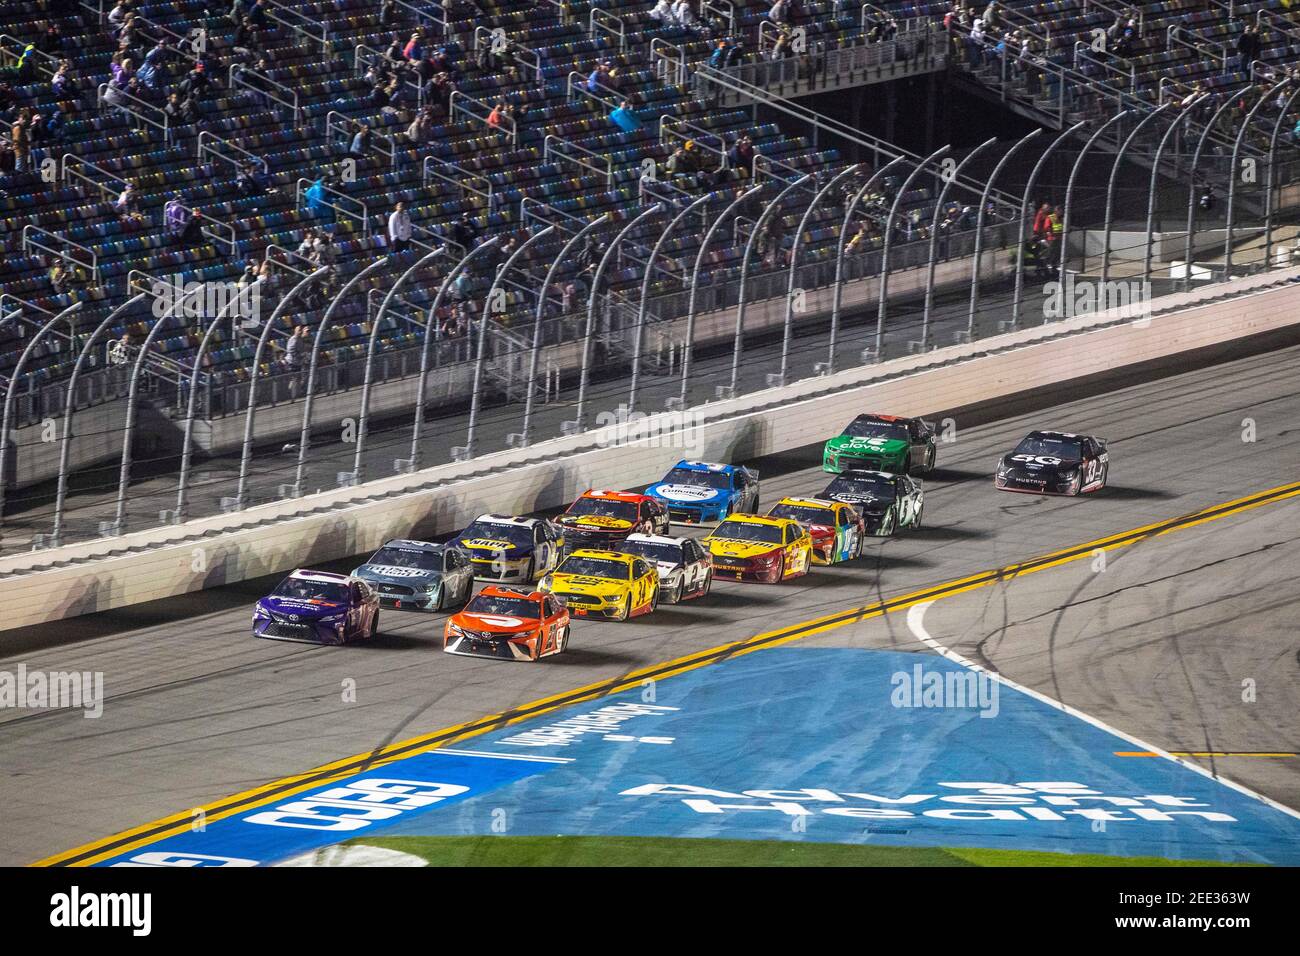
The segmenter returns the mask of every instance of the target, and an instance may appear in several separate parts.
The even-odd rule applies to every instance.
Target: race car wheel
[[[650,602],[649,613],[653,613],[657,608],[659,600],[659,589],[656,587],[652,594]]]
[[[377,609],[372,618],[368,634],[367,635],[367,639],[373,640],[378,636],[379,632],[378,624],[379,620],[379,613]]]
[[[707,572],[701,592],[701,596],[705,596],[710,593],[713,577],[712,568]]]
[[[786,564],[784,555],[782,555],[774,577],[771,583],[779,583],[784,579],[786,570]]]
[[[932,445],[928,450],[926,460],[923,469],[923,473],[928,474],[934,470],[937,454],[937,449]]]
[[[676,605],[680,603],[684,595],[684,582],[680,578],[672,594],[671,599],[668,603]]]
[[[567,646],[570,635],[570,628],[566,625],[561,634],[556,653],[562,653],[567,650]]]
[[[883,535],[884,536],[888,537],[893,535],[897,529],[897,520],[895,515],[891,514],[884,529],[882,529]]]
[[[621,615],[617,620],[624,621],[629,620],[631,616],[632,604],[632,599],[630,593],[625,600]]]
[[[922,525],[922,521],[924,505],[922,503],[918,508],[915,514],[912,524],[912,530],[920,529]]]
[[[865,534],[860,533],[856,535],[857,539],[854,551],[853,558],[855,560],[861,558],[864,553],[865,545]]]
[[[530,583],[533,581],[536,569],[536,559],[531,557],[525,571],[524,583]]]

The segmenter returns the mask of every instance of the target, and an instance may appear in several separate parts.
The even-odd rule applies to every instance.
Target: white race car
[[[630,534],[620,547],[621,551],[641,557],[654,566],[659,576],[661,601],[667,604],[675,604],[709,593],[713,577],[712,556],[695,538],[639,534]]]

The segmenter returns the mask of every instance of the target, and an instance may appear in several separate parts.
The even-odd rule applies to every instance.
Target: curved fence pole
[[[140,292],[110,312],[95,329],[79,353],[67,385],[62,433],[60,437],[60,452],[53,529],[51,537],[52,546],[59,547],[62,538],[63,518],[66,501],[73,417],[76,409],[75,393],[76,385],[88,355],[98,339],[122,313],[150,296],[149,292]]]
[[[731,396],[735,395],[738,384],[740,362],[743,349],[743,339],[744,319],[746,308],[746,293],[751,255],[758,238],[770,217],[779,210],[780,205],[789,194],[815,178],[810,174],[806,174],[800,178],[788,184],[781,191],[763,211],[753,226],[742,257],[735,328],[731,377],[728,389]]]
[[[552,223],[529,237],[514,250],[497,272],[485,298],[479,331],[471,392],[471,401],[465,450],[465,458],[474,458],[476,443],[476,428],[481,406],[481,388],[487,341],[487,336],[494,297],[502,279],[529,248],[554,232],[557,227]]]
[[[356,285],[389,262],[389,257],[385,255],[368,264],[345,284],[327,307],[315,334],[310,355],[308,374],[304,396],[304,403],[293,494],[295,498],[304,495],[304,483],[307,456],[310,446],[311,414],[314,401],[314,390],[321,343],[330,321],[342,302]]]
[[[849,228],[853,217],[861,201],[883,175],[896,165],[904,161],[904,157],[897,157],[876,171],[855,194],[847,205],[837,244],[836,269],[832,298],[828,351],[827,373],[834,373],[842,301],[843,273]]]
[[[2,416],[0,414],[0,523],[2,525],[6,485],[8,480],[7,469],[13,408],[19,382],[29,358],[43,338],[57,324],[78,312],[83,306],[84,302],[77,302],[50,318],[33,334],[20,354],[9,377],[9,387],[5,391]]]
[[[1276,92],[1291,82],[1291,78],[1287,77],[1262,94],[1244,119],[1235,139],[1232,155],[1226,213],[1226,231],[1224,253],[1225,279],[1230,278],[1233,262],[1234,219],[1235,207],[1236,185],[1239,177],[1238,168],[1240,151],[1245,137],[1256,115],[1265,104],[1271,102]]]
[[[1003,169],[1019,150],[1044,131],[1041,127],[1033,130],[1010,147],[991,172],[980,199],[980,205],[977,214],[966,337],[969,340],[974,338],[975,322],[980,296],[980,278],[982,265],[984,230],[989,197],[995,183]]]
[[[1107,188],[1103,231],[1101,283],[1104,290],[1109,279],[1110,269],[1110,249],[1113,226],[1113,214],[1114,198],[1119,174],[1127,151],[1147,124],[1161,116],[1174,103],[1170,102],[1160,106],[1143,117],[1121,144],[1115,158],[1109,178]],[[1087,255],[1085,247],[1085,263]]]
[[[1273,228],[1276,149],[1281,126],[1296,97],[1300,95],[1300,85],[1291,94],[1283,106],[1275,123],[1271,137],[1268,158],[1267,185],[1264,222],[1265,240],[1264,256],[1265,260],[1265,269],[1271,268],[1273,237]]]
[[[1236,102],[1236,96],[1228,96],[1206,125],[1197,143],[1188,177],[1189,186],[1188,191],[1187,225],[1185,245],[1185,264],[1184,291],[1191,291],[1193,268],[1195,224],[1197,199],[1196,192],[1196,178],[1202,152],[1209,135],[1214,129],[1221,115]]]
[[[665,204],[657,202],[636,216],[619,231],[602,257],[594,275],[588,299],[587,320],[583,341],[579,388],[574,426],[577,433],[583,431],[585,422],[585,405],[589,375],[590,355],[595,326],[596,301],[599,295],[601,281],[610,260],[628,234],[647,219],[663,210]],[[648,272],[653,263],[648,262],[646,267]]]
[[[263,354],[275,325],[288,303],[293,300],[312,282],[329,274],[329,266],[322,266],[300,280],[278,303],[270,316],[263,325],[254,354],[250,371],[248,401],[246,410],[236,497],[236,510],[241,510],[248,505],[247,482],[250,468],[254,437],[254,428],[257,403],[257,387],[260,377],[261,362]]]
[[[1099,126],[1085,143],[1075,160],[1066,187],[1061,224],[1059,267],[1058,277],[1063,287],[1065,282],[1068,257],[1068,235],[1074,188],[1077,176],[1091,147],[1111,126],[1131,115],[1132,110],[1123,110]]]
[[[485,252],[496,248],[500,241],[500,236],[492,236],[467,252],[444,278],[428,311],[428,318],[422,342],[421,362],[412,432],[410,459],[412,471],[419,469],[421,460],[419,445],[424,425],[430,345],[436,325],[436,315],[446,294],[455,280],[467,269],[471,260]]]
[[[654,265],[662,248],[679,224],[690,214],[713,198],[713,193],[706,193],[679,211],[663,230],[652,248],[646,267],[642,282],[634,340],[631,376],[627,406],[629,413],[635,408],[640,380],[640,369],[647,315],[649,287],[654,273]]]
[[[1154,225],[1157,187],[1161,157],[1168,143],[1183,122],[1192,116],[1194,107],[1208,97],[1209,93],[1203,93],[1196,97],[1183,108],[1183,112],[1172,120],[1169,127],[1162,136],[1153,158],[1148,190],[1147,215],[1143,275],[1143,282],[1150,282],[1154,237]]]
[[[689,373],[693,355],[697,313],[696,309],[697,293],[700,282],[700,274],[709,245],[716,231],[735,209],[762,190],[764,184],[759,183],[745,190],[713,220],[706,232],[697,255],[690,287],[685,347],[683,353],[681,383],[679,399],[682,409],[686,407]]]
[[[175,317],[184,307],[187,300],[192,296],[205,294],[205,286],[197,283],[193,288],[183,293],[167,306],[146,335],[132,368],[129,384],[123,438],[123,444],[116,501],[114,533],[118,535],[126,534],[127,524],[127,494],[133,461],[132,448],[138,398],[139,378],[153,341],[170,319]]]
[[[803,213],[793,238],[790,253],[783,325],[781,360],[779,372],[779,385],[784,386],[787,378],[790,346],[792,337],[795,292],[798,267],[798,255],[802,242],[802,238],[812,213],[824,197],[843,181],[853,175],[861,168],[861,164],[853,164],[838,173],[816,192]]]
[[[520,441],[522,447],[528,446],[534,405],[534,399],[540,355],[546,295],[560,266],[568,262],[569,252],[595,228],[607,222],[611,215],[606,211],[586,224],[568,240],[549,267],[539,292],[532,339],[527,388]]]
[[[1019,220],[1016,232],[1017,239],[1014,250],[1015,266],[1014,288],[1010,323],[1012,329],[1018,329],[1020,308],[1023,289],[1025,230],[1029,222],[1027,211],[1027,207],[1038,177],[1048,158],[1077,131],[1087,125],[1086,121],[1080,121],[1061,133],[1048,146],[1040,156],[1032,170],[1027,182],[1022,196]]]
[[[922,353],[928,349],[930,320],[937,263],[937,247],[940,218],[950,188],[959,177],[965,165],[986,148],[997,142],[997,138],[993,137],[978,145],[965,156],[947,175],[943,176],[944,184],[937,199],[931,225],[929,242],[927,272],[922,320],[921,347]]]
[[[909,174],[895,196],[885,223],[880,272],[878,283],[879,289],[877,319],[875,338],[875,361],[883,360],[884,333],[887,310],[889,267],[889,256],[892,245],[893,225],[903,198],[917,177],[951,148],[945,145],[920,162]]]
[[[224,319],[233,314],[234,307],[246,303],[251,292],[257,289],[260,296],[261,277],[246,287],[241,287],[236,295],[222,307],[212,319],[201,340],[193,361],[185,421],[181,463],[177,490],[176,519],[180,523],[186,520],[188,482],[192,460],[192,436],[197,400],[199,376],[203,360],[212,337]],[[207,413],[211,417],[211,407]]]
[[[377,310],[367,341],[367,349],[356,437],[356,448],[354,456],[354,481],[359,484],[364,478],[363,454],[368,431],[374,360],[378,337],[384,315],[398,291],[412,275],[427,263],[444,255],[445,249],[441,247],[422,256],[399,276],[389,289]]]

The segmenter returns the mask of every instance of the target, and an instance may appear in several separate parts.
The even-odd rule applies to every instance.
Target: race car
[[[918,529],[921,525],[924,505],[924,492],[920,481],[905,475],[897,475],[879,471],[855,470],[840,474],[828,484],[818,497],[848,504],[862,516],[867,535],[889,537],[902,528]]]
[[[658,571],[661,598],[665,603],[676,604],[684,600],[701,596],[709,592],[712,581],[712,558],[700,543],[693,538],[638,534],[632,534],[623,542],[620,551],[642,557]]]
[[[474,575],[479,579],[531,583],[555,567],[560,559],[564,536],[550,523],[541,519],[493,514],[479,516],[454,538],[454,542],[471,555]]]
[[[534,661],[563,652],[567,647],[570,632],[568,611],[556,597],[537,591],[489,584],[472,598],[463,610],[448,619],[444,627],[444,652],[465,656]]]
[[[359,639],[373,639],[378,633],[379,600],[377,594],[367,582],[353,576],[301,569],[292,572],[267,596],[257,601],[252,618],[253,636],[277,640],[336,645]]]
[[[378,594],[380,606],[409,611],[433,611],[462,606],[472,595],[475,577],[473,565],[469,554],[455,545],[443,545],[414,540],[396,539],[387,542],[362,565],[352,572],[353,576],[367,581]]]
[[[652,612],[657,606],[659,594],[659,579],[657,571],[643,558],[619,552],[580,548],[564,559],[555,571],[543,578],[538,586],[561,600],[572,615],[601,617],[621,621]]]
[[[757,512],[759,505],[759,477],[757,471],[742,466],[681,460],[668,472],[660,482],[646,489],[646,494],[663,503],[673,523],[696,524],[718,522],[730,514]]]
[[[591,548],[614,550],[630,533],[639,532],[655,534],[667,532],[669,525],[668,511],[660,502],[648,495],[604,490],[588,490],[575,500],[554,522],[562,529],[565,549]]]
[[[1056,431],[1033,431],[1026,436],[1014,450],[999,460],[995,475],[995,485],[997,489],[1036,494],[1067,495],[1073,496],[1098,490],[1105,486],[1108,477],[1109,455],[1104,442],[1094,437]]]
[[[792,519],[807,529],[812,540],[812,560],[814,564],[830,565],[852,560],[861,556],[866,534],[863,518],[848,504],[826,499],[786,497],[768,511],[768,517]]]
[[[737,579],[772,583],[807,574],[811,562],[812,539],[805,529],[793,519],[768,517],[752,514],[739,514],[727,517],[703,540],[713,557],[714,573]]]
[[[824,443],[823,470],[832,474],[853,469],[882,471],[903,475],[915,471],[926,473],[934,468],[937,451],[933,427],[922,419],[873,414],[860,414],[840,434]]]

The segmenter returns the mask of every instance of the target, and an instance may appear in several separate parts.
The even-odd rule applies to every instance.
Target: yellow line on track
[[[527,703],[511,710],[456,725],[347,758],[238,793],[196,810],[179,813],[63,852],[36,862],[33,866],[87,866],[180,833],[193,827],[200,814],[205,825],[292,795],[329,784],[398,760],[454,743],[565,707],[634,688],[649,680],[660,680],[761,649],[779,646],[921,603],[967,592],[1108,551],[1300,496],[1300,482],[1292,482],[1181,516],[1143,526],[994,570],[989,570],[865,606],[848,609],[688,655]]]

